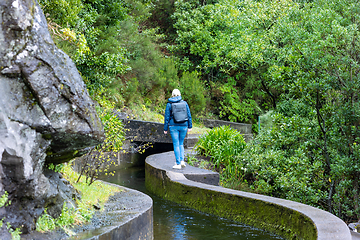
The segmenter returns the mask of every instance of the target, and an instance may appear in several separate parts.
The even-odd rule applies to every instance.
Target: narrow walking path
[[[330,213],[304,204],[287,200],[256,194],[233,190],[190,180],[186,177],[187,171],[197,174],[190,168],[177,170],[173,170],[171,167],[174,161],[174,156],[173,152],[152,155],[147,157],[145,165],[146,173],[146,186],[148,190],[163,198],[200,211],[231,219],[276,233],[287,238],[293,239],[340,240],[354,240],[347,225],[342,220]]]
[[[352,240],[360,240],[360,233],[358,233],[351,231]]]

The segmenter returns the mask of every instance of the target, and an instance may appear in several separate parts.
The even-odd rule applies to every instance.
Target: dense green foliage
[[[56,44],[69,54],[76,64],[93,96],[101,89],[106,89],[103,95],[118,108],[151,109],[163,114],[165,103],[173,88],[178,87],[196,116],[214,116],[221,119],[256,124],[258,116],[270,110],[273,120],[241,153],[242,145],[236,154],[228,152],[228,145],[212,145],[218,153],[208,153],[217,161],[224,158],[224,177],[244,183],[254,191],[310,204],[327,210],[346,220],[360,219],[359,185],[360,135],[360,108],[359,104],[360,76],[360,6],[356,0],[273,1],[269,0],[213,0],[206,1],[194,0],[160,1],[100,0],[83,1],[42,0],[41,3],[47,15]]]
[[[40,2],[48,18],[49,26],[56,44],[66,52],[74,61],[82,75],[91,95],[105,88],[107,97],[112,100],[117,108],[132,106],[136,104],[145,104],[156,111],[162,112],[167,99],[174,88],[181,88],[187,91],[189,97],[197,96],[195,100],[188,98],[189,102],[194,102],[196,111],[202,111],[206,104],[204,96],[205,90],[196,73],[185,72],[183,78],[176,66],[174,60],[162,53],[159,43],[163,37],[162,33],[158,35],[156,28],[147,28],[148,20],[153,9],[151,1],[141,0],[136,1],[124,0],[100,0],[86,1],[76,0],[72,1],[54,0],[42,0]],[[190,82],[186,80],[188,76],[196,78]],[[189,83],[198,85],[190,86],[182,86]]]
[[[170,49],[181,56],[180,61],[181,67],[187,70],[198,69],[207,83],[211,94],[213,110],[223,118],[233,121],[254,122],[256,117],[260,112],[260,107],[267,108],[274,105],[279,94],[278,90],[269,85],[265,72],[274,55],[268,35],[273,24],[272,20],[285,15],[289,7],[283,2],[276,2],[271,6],[272,1],[219,1],[215,4],[200,5],[193,1],[177,1],[174,16],[176,21],[175,25],[178,35],[176,39],[177,44]]]
[[[203,155],[207,157],[211,157],[211,160],[215,165],[217,167],[223,166],[232,167],[233,163],[234,163],[233,158],[242,152],[246,144],[244,140],[242,135],[237,130],[233,129],[228,126],[222,126],[213,129],[207,133],[199,137],[199,141],[196,143],[195,148],[199,154]]]
[[[198,5],[193,1],[176,1],[177,7],[174,15],[178,32],[177,45],[172,49],[183,56],[181,61],[189,63],[189,69],[197,68],[204,74],[208,74],[208,85],[219,91],[219,95],[213,96],[219,104],[219,114],[234,120],[246,120],[242,106],[247,103],[262,108],[271,107],[275,110],[273,126],[270,131],[262,131],[255,142],[251,144],[235,159],[240,167],[246,170],[239,179],[245,179],[260,192],[299,201],[323,208],[347,220],[360,218],[359,199],[359,164],[360,108],[359,104],[360,76],[359,54],[360,50],[360,6],[356,0],[338,0],[330,1],[320,0],[299,3],[287,0],[277,1],[232,1],[220,0],[215,4]]]

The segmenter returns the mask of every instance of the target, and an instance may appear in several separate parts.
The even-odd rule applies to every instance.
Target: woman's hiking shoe
[[[173,166],[173,169],[181,169],[181,165],[179,164],[180,165],[176,164]]]
[[[180,163],[181,167],[186,167],[186,165],[184,161],[181,161],[181,165]]]

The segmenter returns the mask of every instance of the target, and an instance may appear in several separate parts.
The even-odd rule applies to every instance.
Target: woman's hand
[[[167,131],[164,131],[164,134],[167,134]]]
[[[187,132],[191,132],[192,130],[192,128],[188,128]]]

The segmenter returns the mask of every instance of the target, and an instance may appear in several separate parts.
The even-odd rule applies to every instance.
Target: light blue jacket
[[[181,96],[177,96],[168,99],[168,102],[166,106],[164,122],[164,131],[168,131],[168,127],[171,126],[187,126],[190,130],[192,127],[192,120],[190,110],[188,105],[186,102],[186,106],[188,115],[188,120],[182,123],[175,123],[173,119],[172,113],[172,109],[171,104],[174,103],[178,102],[182,100]]]

